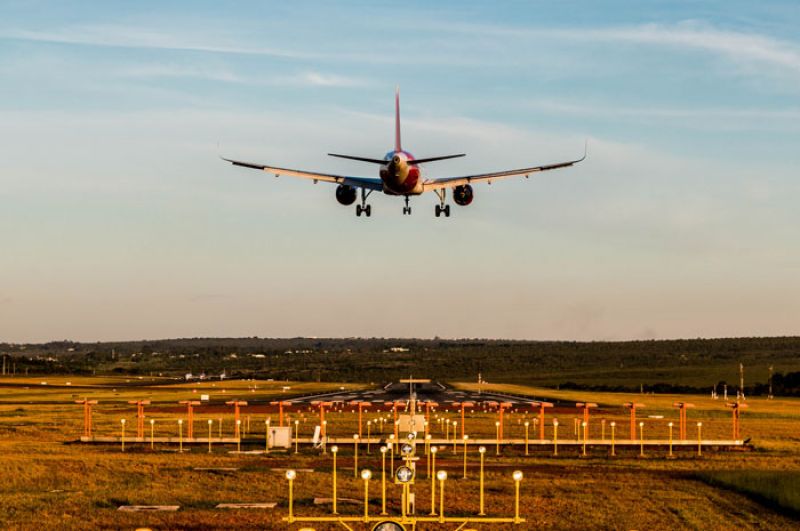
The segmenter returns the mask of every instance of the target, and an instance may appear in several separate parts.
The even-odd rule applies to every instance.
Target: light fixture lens
[[[512,476],[514,480],[515,481],[519,481],[523,478],[523,474],[522,471],[518,470],[513,472]]]
[[[363,471],[362,469],[361,475],[362,479],[367,480],[369,480],[372,476],[372,474],[370,470],[368,469],[364,469]]]
[[[437,472],[437,479],[440,479],[438,480],[443,481],[447,479],[447,472],[443,470],[441,470]]]

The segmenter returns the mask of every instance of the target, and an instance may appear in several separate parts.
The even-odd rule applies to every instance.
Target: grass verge
[[[699,473],[696,477],[712,486],[728,489],[747,496],[767,506],[796,518],[800,518],[800,472],[790,471],[738,470],[734,471],[712,471]]]

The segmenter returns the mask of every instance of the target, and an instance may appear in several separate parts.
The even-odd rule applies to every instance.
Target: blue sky
[[[341,2],[136,2],[5,2],[0,12],[0,341],[259,335],[505,337],[539,339],[611,339],[795,334],[800,316],[800,250],[797,244],[800,149],[800,11],[793,2],[438,2]],[[374,197],[372,218],[366,221],[335,202],[333,186],[270,176],[222,164],[219,154],[292,167],[373,176],[374,167],[325,157],[328,151],[379,157],[392,146],[392,100],[395,84],[402,90],[404,147],[419,157],[466,151],[467,158],[428,165],[429,177],[447,176],[557,161],[580,155],[589,138],[590,158],[577,168],[478,187],[474,204],[444,219],[433,218],[434,196],[413,199],[414,216],[404,218],[397,198]]]

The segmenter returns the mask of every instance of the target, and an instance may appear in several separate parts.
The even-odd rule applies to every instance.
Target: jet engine
[[[355,188],[350,186],[344,185],[339,185],[336,190],[336,198],[339,203],[346,206],[353,204],[356,200],[357,192]]]
[[[466,206],[470,204],[473,200],[474,195],[472,187],[468,184],[458,186],[453,189],[453,198],[454,202],[460,206]]]

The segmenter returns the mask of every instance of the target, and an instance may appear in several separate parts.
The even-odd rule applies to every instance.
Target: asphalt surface
[[[472,391],[456,390],[438,382],[413,385],[417,400],[423,403],[429,401],[438,403],[442,407],[461,402],[472,402],[478,404],[486,402],[504,402],[511,403],[513,407],[530,405],[540,400],[552,403],[557,407],[569,405],[575,407],[572,403],[567,404],[541,397],[534,398],[493,393]],[[307,396],[287,400],[295,404],[308,404],[319,401],[348,403],[354,401],[360,401],[381,404],[398,400],[405,401],[409,399],[410,393],[409,384],[405,383],[393,382],[380,389],[361,391],[353,391]]]

